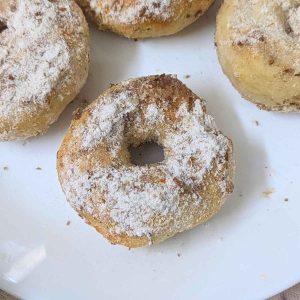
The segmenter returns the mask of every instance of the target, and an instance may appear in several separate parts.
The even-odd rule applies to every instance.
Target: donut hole
[[[7,25],[3,22],[0,20],[0,34],[4,31],[8,29]]]
[[[128,150],[130,154],[130,159],[132,164],[140,166],[158,163],[163,161],[165,158],[164,152],[164,148],[160,145],[154,142],[146,142],[137,146],[131,145],[129,145]]]

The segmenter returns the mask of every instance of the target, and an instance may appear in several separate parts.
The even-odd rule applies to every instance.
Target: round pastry
[[[9,0],[0,2],[0,140],[24,139],[45,132],[51,123],[55,122],[60,114],[79,92],[87,78],[89,62],[89,33],[87,24],[81,10],[74,1],[28,0]]]
[[[192,23],[205,13],[214,0],[166,0],[160,1],[156,0],[118,0],[114,1],[108,0],[76,0],[88,15],[96,24],[102,30],[109,30],[129,38],[140,38],[138,39],[153,37],[164,36],[173,34],[181,30]]]
[[[171,76],[162,75],[133,79],[113,86],[104,93],[81,113],[76,115],[58,152],[57,169],[61,185],[71,206],[91,225],[112,243],[120,244],[130,247],[138,247],[153,243],[157,243],[206,221],[218,212],[225,199],[233,191],[233,173],[232,142],[216,128],[213,118],[206,113],[205,103],[188,89],[183,83]],[[163,146],[164,152],[164,161],[146,165],[133,165],[128,149],[151,141]]]
[[[225,73],[243,97],[258,105],[261,109],[276,111],[283,111],[287,112],[300,110],[300,1],[288,0],[225,0],[222,5],[217,18],[216,42],[219,59]]]

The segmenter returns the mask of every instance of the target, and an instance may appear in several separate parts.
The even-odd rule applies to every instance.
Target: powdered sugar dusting
[[[109,143],[111,148],[117,147],[118,142],[119,136],[124,129],[124,116],[125,116],[136,108],[138,103],[137,95],[132,95],[127,92],[122,92],[108,97],[104,99],[101,104],[94,109],[87,123],[83,125],[79,128],[77,132],[77,136],[83,137],[82,144],[84,148],[88,149],[92,148],[96,146],[109,136],[110,138],[107,142]]]
[[[208,118],[204,118],[204,114],[200,100],[198,98],[195,102],[192,112],[189,112],[186,103],[182,104],[179,108],[177,115],[180,119],[179,123],[175,131],[168,132],[165,140],[164,145],[169,151],[166,163],[173,176],[180,178],[186,184],[191,185],[194,183],[200,184],[206,172],[210,170],[213,161],[217,155],[225,156],[227,150],[226,143],[226,139],[222,136],[216,136],[214,133],[216,129],[213,119],[209,116]]]
[[[134,80],[119,84],[128,93],[116,92],[105,94],[93,105],[88,120],[73,129],[73,135],[79,143],[79,149],[91,150],[97,145],[103,144],[114,161],[108,166],[100,162],[95,164],[92,170],[82,170],[82,161],[72,161],[69,156],[64,157],[64,168],[62,185],[68,199],[77,210],[83,209],[99,220],[109,220],[112,234],[126,234],[130,236],[152,236],[161,231],[170,228],[172,232],[183,231],[193,226],[195,216],[206,209],[206,204],[198,191],[203,189],[204,177],[216,166],[216,174],[222,174],[224,166],[227,162],[226,155],[230,147],[230,141],[218,131],[212,118],[205,113],[203,100],[195,99],[191,107],[190,99],[182,99],[175,113],[176,121],[167,121],[168,106],[170,100],[166,100],[163,94],[158,94],[159,102],[148,102],[148,96],[153,94],[153,82],[145,80]],[[155,140],[165,148],[165,160],[159,163],[143,166],[135,166],[129,162],[121,163],[117,154],[135,140],[137,136],[149,140]],[[219,176],[223,178],[219,184],[221,197],[227,196],[228,185],[232,180],[227,176]],[[176,79],[166,76],[169,81],[179,84]],[[132,90],[132,84],[139,83],[138,88]],[[173,101],[177,100],[177,95],[175,91]],[[83,161],[89,160],[89,153]]]
[[[108,17],[118,21],[119,22],[127,24],[128,23],[135,23],[142,19],[151,18],[157,18],[161,20],[166,20],[172,16],[172,12],[171,7],[174,1],[170,0],[136,0],[132,3],[133,2],[129,0],[127,4],[126,1],[96,0],[89,0],[91,8],[96,14],[100,14],[104,11],[103,15],[108,11]]]
[[[1,66],[0,71],[1,82],[0,99],[0,115],[11,114],[12,110],[17,114],[19,109],[31,110],[36,108],[35,106],[45,105],[45,98],[50,92],[54,84],[58,80],[61,73],[68,65],[69,60],[68,47],[64,41],[56,35],[52,34],[56,19],[56,11],[53,4],[47,1],[37,2],[23,0],[18,3],[17,11],[12,14],[7,23],[9,30],[8,34],[13,35],[13,40],[7,40],[1,45],[2,53],[0,57]],[[30,106],[25,104],[30,102]]]
[[[153,124],[157,122],[162,122],[164,119],[164,115],[162,111],[154,104],[150,104],[147,108],[145,115],[146,120],[151,124]]]
[[[49,108],[49,95],[54,92],[56,87],[61,86],[68,83],[71,78],[72,71],[70,68],[71,53],[73,53],[64,37],[64,31],[70,31],[73,35],[78,34],[83,31],[82,24],[78,24],[80,18],[74,13],[73,8],[74,3],[67,1],[31,0],[20,0],[15,3],[8,12],[2,12],[4,20],[7,25],[8,29],[1,33],[0,44],[0,80],[1,84],[0,93],[0,117],[9,120],[13,119],[16,123],[31,114],[38,110]],[[81,40],[78,40],[78,45],[76,50],[78,55],[87,49]],[[76,27],[76,31],[72,32],[72,27]]]
[[[284,61],[287,58],[293,61],[293,67],[300,73],[300,60],[299,56],[300,50],[300,2],[293,0],[277,0],[269,1],[247,0],[241,1],[234,1],[238,4],[234,4],[234,11],[227,26],[232,29],[231,37],[235,44],[240,46],[245,45],[252,45],[254,50],[266,49],[266,43],[269,43],[268,55],[274,58],[278,58],[279,53],[283,53],[285,57],[280,59]]]

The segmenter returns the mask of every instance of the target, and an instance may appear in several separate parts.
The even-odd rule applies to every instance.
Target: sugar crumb
[[[275,193],[275,189],[273,188],[270,188],[266,189],[263,193],[262,191],[262,196],[266,198],[271,198],[274,193]]]

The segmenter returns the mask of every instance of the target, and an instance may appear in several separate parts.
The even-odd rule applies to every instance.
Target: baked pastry
[[[0,140],[24,139],[45,132],[51,123],[55,122],[68,103],[72,101],[79,92],[87,78],[89,62],[89,32],[85,18],[81,10],[74,1],[26,0],[7,0],[0,2],[0,22],[2,23],[0,37]]]
[[[136,38],[140,39],[144,38],[164,36],[173,34],[181,30],[192,23],[207,11],[213,0],[165,0],[161,1],[155,0],[118,0],[114,1],[108,0],[76,0],[78,3],[101,30],[109,30],[129,38]]]
[[[60,182],[70,204],[87,223],[91,225],[112,243],[124,245],[128,247],[138,247],[160,242],[176,234],[206,221],[218,212],[225,199],[233,191],[233,174],[232,143],[216,128],[213,118],[206,113],[205,102],[190,91],[183,83],[171,76],[163,75],[132,79],[113,86],[104,93],[81,113],[77,114],[70,127],[58,152],[57,161],[57,168]],[[165,159],[161,162],[142,166],[132,164],[128,147],[136,146],[151,141],[163,146]]]
[[[300,12],[299,1],[289,0],[225,0],[222,5],[217,17],[216,43],[219,60],[225,73],[242,96],[256,104],[261,108],[266,110],[290,112],[300,110]]]

